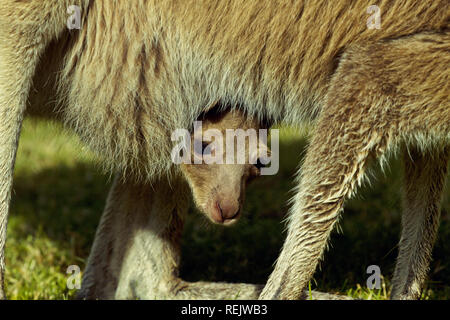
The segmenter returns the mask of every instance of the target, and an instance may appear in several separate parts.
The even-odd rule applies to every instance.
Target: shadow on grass
[[[23,174],[15,176],[11,215],[11,219],[21,221],[14,229],[18,237],[24,237],[35,234],[40,228],[48,238],[70,245],[76,249],[74,253],[78,256],[87,258],[106,199],[110,184],[108,178],[101,174],[94,165],[82,163],[73,167],[59,166],[44,170],[34,175]]]
[[[287,200],[292,196],[293,178],[305,146],[305,140],[294,140],[280,144],[280,172],[275,176],[261,178],[249,187],[243,218],[234,228],[211,227],[193,208],[189,212],[183,237],[181,275],[186,280],[218,281],[264,283],[269,275],[284,239],[282,220],[287,212]],[[41,230],[46,236],[72,251],[75,257],[87,259],[108,191],[110,182],[93,164],[81,163],[73,167],[58,166],[35,173],[16,175],[12,209],[14,237],[24,238]],[[347,203],[340,226],[342,233],[334,232],[331,239],[331,249],[327,251],[320,270],[316,272],[313,286],[322,291],[345,292],[359,284],[364,287],[367,279],[366,268],[370,265],[378,265],[386,279],[391,278],[395,261],[400,224],[401,165],[394,160],[386,175],[376,174],[371,188],[365,187],[360,190],[359,196]],[[431,280],[428,285],[433,291],[433,298],[449,298],[450,273],[447,269],[450,261],[450,244],[446,241],[450,235],[449,217],[444,212],[437,244],[434,251],[434,260],[431,267]],[[444,210],[450,210],[449,195],[447,191],[444,203]]]

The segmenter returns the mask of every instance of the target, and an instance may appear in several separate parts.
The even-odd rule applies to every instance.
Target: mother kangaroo
[[[206,107],[218,99],[227,105],[240,106],[250,115],[273,122],[298,125],[305,121],[315,121],[315,131],[309,146],[290,213],[287,238],[272,274],[260,295],[262,299],[302,299],[303,290],[313,274],[346,198],[355,193],[370,159],[384,159],[388,153],[403,148],[406,162],[406,204],[392,297],[398,299],[418,298],[427,270],[438,223],[440,198],[444,184],[449,153],[450,123],[449,87],[450,9],[448,0],[427,1],[413,0],[386,1],[372,0],[307,1],[189,0],[38,0],[32,1],[0,0],[0,281],[3,285],[6,230],[15,159],[22,120],[30,100],[29,111],[50,108],[96,152],[102,156],[108,169],[149,183],[170,172],[171,133],[178,128],[189,128]],[[79,10],[80,29],[67,30],[68,8],[75,5]],[[377,28],[370,28],[368,8],[375,4],[382,21]]]

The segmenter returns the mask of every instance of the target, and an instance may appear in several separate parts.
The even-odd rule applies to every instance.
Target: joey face
[[[191,139],[193,164],[181,164],[181,169],[192,190],[195,203],[199,209],[214,223],[228,226],[236,222],[241,214],[245,196],[246,185],[252,180],[260,175],[261,163],[258,159],[259,149],[268,148],[259,141],[256,148],[252,148],[247,138],[244,149],[235,146],[233,156],[234,160],[233,164],[227,164],[227,138],[228,130],[240,129],[244,130],[253,129],[258,133],[259,125],[256,121],[249,120],[237,111],[232,111],[213,118],[208,118],[202,122],[202,130],[191,135]],[[224,136],[222,140],[215,137],[208,137],[207,131]],[[222,163],[212,163],[211,158],[222,159]],[[239,155],[242,161],[237,161]],[[196,158],[198,163],[194,163]]]

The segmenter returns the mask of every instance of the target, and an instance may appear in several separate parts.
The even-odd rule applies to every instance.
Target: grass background
[[[16,166],[13,198],[9,224],[6,254],[6,294],[11,299],[72,299],[76,290],[68,290],[66,284],[68,276],[65,271],[69,265],[78,265],[84,268],[111,181],[108,176],[102,174],[93,157],[70,132],[66,132],[58,125],[41,120],[27,119],[24,124]],[[210,225],[192,208],[189,213],[183,237],[181,274],[184,279],[194,281],[198,280],[264,283],[271,271],[284,239],[284,225],[282,221],[287,211],[286,201],[292,196],[293,177],[305,148],[304,136],[291,129],[283,129],[280,133],[280,171],[277,176],[263,177],[249,186],[244,213],[240,222],[234,228],[223,228]],[[385,174],[377,173],[370,186],[362,188],[355,199],[348,201],[340,225],[341,232],[333,232],[330,249],[311,283],[313,289],[350,295],[355,298],[370,299],[384,299],[388,298],[397,249],[400,227],[402,166],[398,160],[394,160]],[[447,188],[438,238],[433,254],[430,276],[423,294],[422,299],[450,299],[450,222],[448,213],[450,209],[450,193]],[[366,267],[374,264],[380,266],[383,275],[382,290],[368,290],[365,285],[367,278]]]

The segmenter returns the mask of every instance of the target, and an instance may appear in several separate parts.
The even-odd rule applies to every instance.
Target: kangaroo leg
[[[8,214],[10,201],[14,167],[21,126],[32,75],[27,69],[33,67],[33,61],[24,62],[18,61],[19,57],[15,57],[11,50],[6,49],[0,35],[0,299],[5,299],[4,286],[4,279],[5,265],[4,254],[6,238],[7,224]]]
[[[319,260],[323,253],[330,233],[337,220],[345,199],[352,195],[363,178],[365,169],[371,156],[381,159],[384,154],[406,138],[412,143],[432,145],[447,141],[450,133],[450,109],[448,97],[449,87],[449,34],[422,34],[365,46],[355,46],[346,50],[333,77],[314,135],[307,153],[301,174],[299,187],[290,216],[287,238],[275,268],[262,293],[261,298],[299,299],[307,283],[312,277]]]
[[[79,0],[61,1],[57,0],[43,1],[23,1],[3,0],[0,9],[0,139],[0,299],[5,297],[3,286],[5,268],[4,253],[6,237],[7,223],[15,159],[22,120],[34,73],[40,56],[49,42],[58,36],[66,28],[67,12],[67,7],[72,4],[82,4]]]
[[[378,155],[383,154],[388,146],[388,137],[381,135],[367,123],[363,128],[358,127],[356,123],[349,119],[342,118],[330,109],[324,111],[320,119],[306,156],[300,177],[299,191],[295,197],[288,224],[288,234],[274,270],[261,296],[262,300],[275,298],[288,299],[304,298],[303,291],[314,272],[319,260],[322,256],[330,234],[337,221],[345,199],[351,196],[362,181],[369,159],[376,149]]]
[[[120,178],[116,177],[109,194],[106,206],[99,225],[83,278],[82,287],[78,297],[88,299],[136,298],[142,291],[152,295],[157,295],[161,286],[171,283],[177,278],[179,255],[179,248],[178,243],[183,224],[183,217],[187,208],[188,190],[181,185],[175,183],[172,188],[167,181],[161,180],[152,185],[129,182],[123,182]]]
[[[447,175],[447,166],[450,155],[450,147],[441,151],[437,151],[432,154],[427,154],[415,148],[404,152],[405,172],[405,187],[404,210],[402,218],[402,232],[399,247],[399,254],[394,274],[391,299],[416,299],[420,298],[422,288],[428,272],[431,255],[439,224],[440,212],[439,208]]]
[[[184,216],[188,207],[189,190],[183,182],[174,182],[170,184],[165,180],[161,180],[152,185],[144,184],[125,183],[116,177],[109,195],[107,205],[103,214],[83,278],[82,287],[78,297],[88,299],[196,299],[255,298],[260,294],[261,286],[242,284],[214,283],[199,282],[189,283],[179,279],[178,274],[180,243]]]

